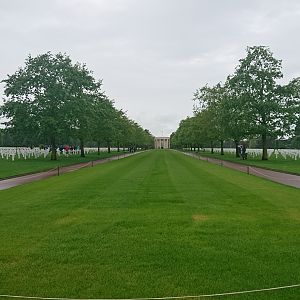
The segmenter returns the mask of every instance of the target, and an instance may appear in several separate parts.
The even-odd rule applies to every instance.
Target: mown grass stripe
[[[187,157],[171,151],[150,151],[136,156],[52,178],[0,192],[0,293],[20,295],[55,295],[60,298],[67,294],[70,298],[140,298],[153,296],[212,294],[216,291],[249,290],[262,286],[288,285],[300,281],[300,191],[264,180]],[[276,291],[276,296],[283,299],[296,297],[299,292],[296,288]],[[262,293],[255,296],[259,300],[271,297]]]

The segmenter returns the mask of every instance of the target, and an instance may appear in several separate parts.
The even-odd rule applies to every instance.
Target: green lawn
[[[15,159],[13,162],[10,158],[8,161],[5,157],[3,160],[0,156],[0,179],[13,176],[29,173],[47,170],[54,168],[58,166],[65,166],[83,162],[87,162],[93,160],[109,157],[117,154],[117,152],[113,152],[109,153],[105,152],[101,152],[100,156],[97,155],[97,153],[92,153],[88,154],[83,158],[78,155],[70,155],[69,157],[63,156],[59,157],[57,161],[51,161],[50,157],[44,158],[45,157],[22,159]]]
[[[282,185],[192,158],[170,150],[146,151],[132,157],[21,186],[0,192],[0,294],[12,294],[51,297],[102,298],[152,297],[201,294],[270,287],[300,283],[300,190]],[[232,296],[225,299],[299,299],[300,288],[259,294]]]
[[[271,156],[268,161],[263,161],[262,162],[261,157],[257,157],[253,158],[249,157],[247,160],[243,160],[239,158],[236,158],[235,155],[229,153],[225,153],[225,155],[221,155],[218,153],[211,154],[209,151],[204,152],[203,151],[199,152],[200,155],[215,158],[231,161],[243,164],[261,167],[264,168],[291,173],[300,175],[300,160],[295,160],[291,158],[284,159],[282,156],[278,156],[277,160],[274,155]]]

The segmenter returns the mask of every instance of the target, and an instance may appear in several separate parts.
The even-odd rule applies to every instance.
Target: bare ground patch
[[[66,225],[84,223],[89,217],[89,210],[82,208],[80,208],[73,211],[69,214],[57,219],[55,222],[58,225]]]
[[[57,220],[56,219],[56,224],[61,225],[66,225],[70,224],[75,223],[77,222],[79,218],[77,216],[73,216],[67,215],[69,216],[66,216]]]
[[[192,216],[192,219],[197,222],[200,222],[208,220],[208,216],[201,214],[196,214]]]
[[[292,220],[300,222],[300,211],[296,210],[290,210],[289,213],[289,218],[293,219]]]

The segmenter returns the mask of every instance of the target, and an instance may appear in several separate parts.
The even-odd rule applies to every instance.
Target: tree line
[[[6,140],[6,143],[11,143],[15,146],[30,146],[43,144],[51,146],[51,160],[57,160],[56,151],[59,144],[66,143],[72,141],[80,144],[81,156],[84,156],[84,147],[87,143],[97,145],[99,154],[100,146],[108,147],[108,152],[112,146],[134,149],[138,147],[148,148],[153,146],[153,137],[148,130],[144,130],[139,124],[127,117],[125,112],[114,107],[114,102],[102,91],[102,81],[95,79],[92,73],[85,64],[73,63],[69,56],[61,53],[55,54],[48,52],[35,57],[29,56],[25,61],[25,66],[19,69],[1,82],[5,84],[4,95],[5,93],[4,103],[0,108],[0,114],[6,121],[2,123],[6,127],[1,130],[2,141]]]
[[[268,140],[273,139],[278,141],[289,138],[299,139],[300,135],[300,78],[295,78],[285,85],[281,83],[283,77],[282,68],[282,61],[275,58],[269,47],[263,46],[254,46],[246,48],[246,57],[240,60],[233,74],[228,76],[224,83],[218,83],[213,86],[206,85],[196,90],[194,94],[194,113],[192,117],[188,117],[180,122],[179,127],[171,136],[172,146],[177,148],[210,146],[213,153],[213,147],[218,144],[223,155],[224,141],[232,140],[235,145],[236,153],[238,157],[238,146],[241,141],[246,142],[254,138],[261,140],[262,154],[262,160],[267,160]]]

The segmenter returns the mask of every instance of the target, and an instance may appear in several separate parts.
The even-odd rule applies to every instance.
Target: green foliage
[[[223,147],[223,142],[227,135],[225,128],[226,123],[227,125],[228,114],[228,110],[225,110],[225,106],[226,96],[225,89],[220,83],[215,86],[211,87],[205,86],[195,92],[194,99],[197,103],[195,111],[196,117],[201,119],[202,130],[204,134],[203,138],[209,141],[213,149],[213,141],[216,140],[221,141],[221,147]]]
[[[195,105],[195,118],[199,118],[204,121],[198,123],[201,128],[202,134],[197,136],[197,144],[210,142],[212,146],[214,141],[219,140],[222,148],[224,139],[234,139],[237,148],[238,143],[245,138],[249,138],[261,136],[263,152],[262,159],[267,160],[267,141],[268,137],[277,138],[290,137],[295,133],[295,129],[300,116],[300,78],[293,79],[288,85],[281,85],[277,82],[283,77],[281,70],[281,61],[273,57],[273,54],[268,47],[261,46],[247,47],[247,54],[245,58],[241,59],[233,75],[229,75],[224,85],[220,83],[213,87],[205,86],[197,90],[194,95]],[[182,137],[181,125],[186,123],[181,123],[177,131],[172,137],[177,141],[177,145],[183,146],[188,144],[195,143],[193,130],[192,126],[184,131],[189,133]],[[182,138],[177,138],[180,132]]]
[[[60,53],[55,55],[49,52],[35,57],[28,57],[23,68],[18,69],[15,73],[4,80],[6,97],[5,102],[1,109],[1,115],[5,116],[8,120],[5,124],[14,140],[19,142],[14,145],[25,145],[30,146],[40,144],[51,144],[52,152],[51,159],[56,160],[56,149],[58,144],[65,143],[72,138],[80,142],[81,156],[84,156],[84,146],[87,141],[96,141],[98,145],[103,142],[110,146],[129,143],[128,139],[136,139],[128,134],[130,126],[136,126],[135,130],[140,130],[139,125],[132,123],[123,112],[117,110],[101,89],[102,83],[95,80],[91,71],[87,69],[86,65],[77,63],[73,64],[69,56]],[[146,147],[146,142],[149,137],[150,132],[139,140],[139,147]],[[127,142],[123,137],[127,136]]]
[[[285,135],[290,134],[292,127],[295,121],[291,99],[292,95],[288,92],[289,88],[279,85],[277,81],[283,77],[281,70],[281,61],[274,58],[272,53],[268,47],[258,46],[260,47],[248,47],[246,58],[240,60],[240,64],[236,69],[234,75],[229,77],[228,82],[229,87],[235,97],[239,99],[240,107],[247,115],[249,132],[261,136],[263,144],[263,159],[267,159],[267,147],[266,140],[267,136],[276,136],[281,137]]]

